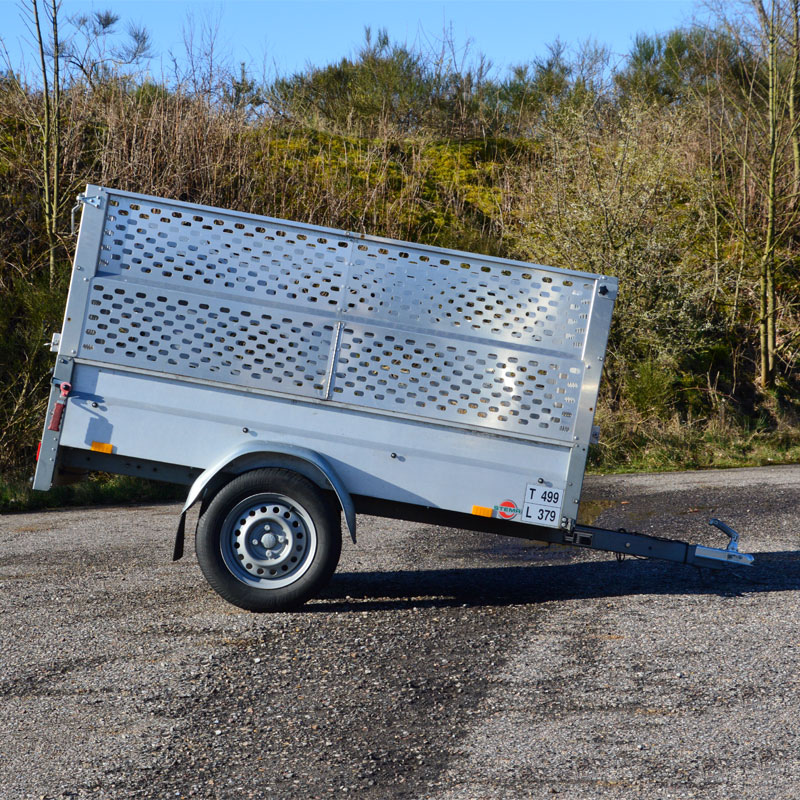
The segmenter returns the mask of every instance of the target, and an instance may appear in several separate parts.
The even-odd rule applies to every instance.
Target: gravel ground
[[[586,520],[720,546],[723,540],[704,520],[717,514],[741,531],[743,549],[756,554],[758,564],[743,574],[713,574],[683,566],[610,556],[410,523],[361,517],[359,546],[346,542],[339,571],[323,597],[291,615],[252,615],[227,605],[206,587],[190,549],[179,564],[169,562],[177,509],[173,506],[73,510],[0,517],[0,798],[330,798],[472,800],[496,798],[737,798],[800,798],[800,618],[800,467],[775,467],[756,470],[591,478],[584,491]]]

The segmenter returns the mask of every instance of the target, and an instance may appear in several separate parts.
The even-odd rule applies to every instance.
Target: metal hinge
[[[598,444],[600,439],[600,426],[592,426],[590,436],[590,444]]]
[[[77,200],[75,205],[71,211],[71,234],[74,236],[76,228],[75,221],[77,211],[79,210],[82,204],[87,204],[99,209],[102,207],[103,201],[102,195],[92,196],[88,196],[84,193],[82,193],[77,196]]]
[[[61,341],[61,333],[57,332],[52,334],[52,338],[49,346],[51,352],[58,352],[60,347]]]

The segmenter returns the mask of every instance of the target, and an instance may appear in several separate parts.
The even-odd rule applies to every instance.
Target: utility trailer
[[[58,353],[34,483],[39,491],[97,470],[186,484],[191,487],[177,527],[173,558],[182,556],[186,512],[200,501],[195,550],[208,583],[226,600],[254,612],[295,608],[319,591],[335,570],[341,550],[341,513],[354,542],[358,512],[713,567],[750,564],[753,556],[738,552],[738,534],[716,519],[711,521],[731,539],[724,550],[577,523],[587,450],[595,435],[593,420],[617,285],[615,278],[408,243],[88,185],[78,199],[81,221],[63,328],[50,345]]]

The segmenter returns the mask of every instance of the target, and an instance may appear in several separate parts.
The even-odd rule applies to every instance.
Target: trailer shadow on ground
[[[708,569],[636,559],[617,561],[578,561],[570,563],[497,566],[479,568],[337,573],[321,597],[321,602],[313,602],[304,607],[305,612],[345,610],[381,610],[412,607],[493,606],[532,604],[562,600],[621,597],[635,595],[709,595],[734,597],[760,593],[800,590],[800,551],[754,553],[755,566],[712,571]]]

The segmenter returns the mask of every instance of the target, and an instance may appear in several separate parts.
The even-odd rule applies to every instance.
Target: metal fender
[[[192,485],[182,510],[176,537],[173,560],[178,560],[183,554],[186,513],[206,490],[224,484],[226,476],[237,475],[250,470],[265,467],[281,467],[290,469],[303,475],[319,485],[333,490],[341,506],[352,541],[356,543],[356,523],[355,508],[350,494],[330,463],[319,453],[303,447],[280,443],[261,441],[254,441],[235,448],[200,474]]]

